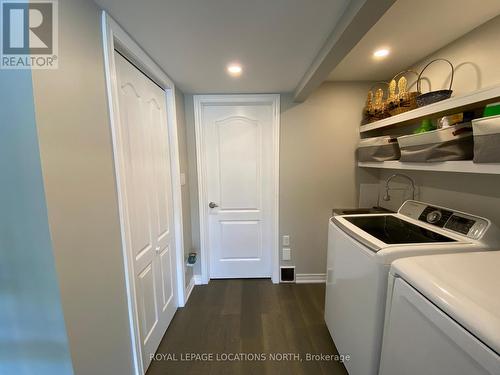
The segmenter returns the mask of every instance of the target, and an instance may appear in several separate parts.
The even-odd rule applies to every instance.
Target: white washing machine
[[[390,273],[386,316],[380,370],[380,375],[415,375],[428,374],[451,375],[500,375],[500,252],[491,252],[427,256],[399,260],[393,263]]]
[[[344,363],[350,375],[377,375],[380,358],[389,266],[396,259],[423,255],[466,252],[474,252],[500,247],[500,234],[498,229],[487,219],[449,209],[414,201],[406,201],[395,214],[345,215],[331,217],[329,227],[325,319],[331,335],[339,352],[350,356],[350,360]]]

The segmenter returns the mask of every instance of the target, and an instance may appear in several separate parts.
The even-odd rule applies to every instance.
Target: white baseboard
[[[326,274],[296,274],[296,278],[295,282],[298,283],[325,283],[326,281]],[[196,285],[202,285],[202,282],[201,275],[194,275],[190,282],[190,285],[189,285],[187,294],[188,298],[195,284]]]
[[[325,283],[326,281],[326,274],[322,273],[318,274],[296,274],[296,283]]]
[[[190,296],[193,289],[194,289],[195,283],[195,277],[193,276],[190,281],[186,289],[186,294],[185,305],[189,299]]]
[[[193,277],[194,281],[194,284],[197,285],[202,285],[202,280],[201,275],[198,275],[196,273]]]

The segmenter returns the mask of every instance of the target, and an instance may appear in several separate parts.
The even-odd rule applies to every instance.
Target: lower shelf
[[[487,174],[500,174],[500,163],[488,164],[476,164],[471,161],[453,161],[429,163],[406,163],[398,161],[387,161],[383,162],[358,162],[358,167],[369,168],[394,169],[405,170],[415,170],[428,171],[445,172],[464,173]]]

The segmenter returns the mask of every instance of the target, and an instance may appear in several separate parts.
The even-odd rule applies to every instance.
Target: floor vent
[[[291,283],[295,282],[295,266],[281,266],[280,269],[280,282],[283,283]]]

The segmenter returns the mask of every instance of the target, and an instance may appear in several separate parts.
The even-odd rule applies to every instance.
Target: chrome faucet
[[[414,180],[410,177],[404,174],[396,173],[389,177],[386,181],[385,190],[385,194],[383,198],[384,201],[390,201],[391,197],[389,194],[390,189],[391,190],[408,190],[406,189],[400,189],[390,188],[389,184],[391,180],[397,177],[400,177],[408,180],[411,188],[412,194],[412,200],[415,200],[415,184]]]

